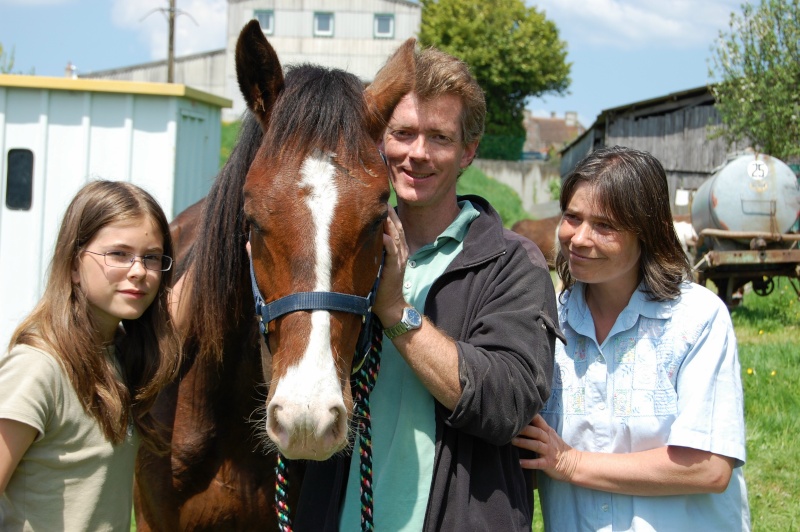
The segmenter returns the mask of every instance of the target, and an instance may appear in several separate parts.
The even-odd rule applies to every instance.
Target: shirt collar
[[[631,297],[628,304],[618,317],[614,329],[619,327],[623,330],[627,330],[635,325],[640,316],[653,319],[667,319],[671,317],[673,305],[668,302],[651,301],[643,291],[643,284],[640,284]],[[587,331],[581,329],[590,328],[593,335],[593,321],[584,297],[585,291],[585,284],[577,281],[570,290],[564,305],[566,316],[561,317],[577,332],[588,335]]]
[[[460,212],[450,225],[435,239],[433,243],[427,244],[419,249],[415,254],[416,255],[433,251],[440,248],[449,240],[454,240],[462,243],[468,232],[471,222],[481,214],[472,204],[469,200],[463,200],[458,202],[460,208]]]

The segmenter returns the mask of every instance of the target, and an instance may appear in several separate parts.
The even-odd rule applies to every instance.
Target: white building
[[[223,120],[238,119],[245,107],[236,79],[234,56],[236,41],[243,26],[251,19],[258,19],[266,36],[277,52],[282,64],[309,63],[343,69],[356,75],[365,82],[369,82],[391,54],[407,39],[418,34],[421,18],[421,5],[409,0],[228,0],[226,49],[175,58],[175,81],[233,100],[233,107],[223,113]],[[80,77],[141,81],[165,82],[167,78],[167,65],[165,60],[86,74]]]
[[[6,75],[0,75],[0,195],[3,199],[0,210],[0,346],[5,346],[20,319],[31,310],[41,296],[56,236],[66,207],[79,188],[93,178],[132,182],[149,191],[160,203],[169,219],[206,194],[219,168],[221,108],[231,106],[230,100],[180,85]]]

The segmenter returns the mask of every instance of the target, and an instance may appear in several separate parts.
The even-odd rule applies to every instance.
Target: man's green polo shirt
[[[422,530],[431,485],[435,448],[435,419],[433,398],[404,360],[391,341],[384,337],[380,371],[375,387],[370,397],[373,451],[373,492],[375,529],[385,531]],[[459,202],[460,214],[435,241],[422,247],[408,259],[404,277],[403,291],[405,299],[421,313],[431,286],[460,252],[471,222],[479,216],[479,211],[467,200]],[[360,461],[357,455],[352,459],[340,529],[344,532],[360,530]]]

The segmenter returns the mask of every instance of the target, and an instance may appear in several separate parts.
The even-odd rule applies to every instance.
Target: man
[[[545,260],[534,244],[504,229],[498,215],[484,199],[474,196],[460,198],[455,194],[458,176],[473,160],[484,128],[485,104],[482,91],[464,63],[435,49],[415,52],[415,87],[396,106],[379,147],[386,157],[398,204],[396,214],[392,208],[385,226],[386,262],[374,309],[385,330],[380,374],[370,398],[372,424],[374,525],[376,530],[530,530],[532,513],[532,484],[520,468],[517,450],[509,443],[548,399],[552,374],[554,342],[557,336],[555,296]],[[342,457],[321,465],[309,463],[295,528],[360,530],[359,460]]]

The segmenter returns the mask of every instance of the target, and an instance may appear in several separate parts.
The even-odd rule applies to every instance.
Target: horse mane
[[[357,77],[344,71],[303,64],[289,68],[285,78],[285,87],[277,99],[265,135],[252,113],[246,111],[237,141],[228,160],[216,178],[207,196],[196,238],[186,261],[186,269],[193,272],[188,278],[189,292],[186,311],[190,315],[185,338],[194,345],[185,345],[186,351],[196,349],[199,357],[220,360],[226,335],[255,320],[249,277],[249,259],[246,253],[247,229],[243,214],[243,189],[248,171],[263,140],[269,153],[279,158],[289,153],[304,156],[315,149],[357,162],[367,114],[363,85]],[[337,151],[343,140],[348,143],[348,150]]]
[[[365,138],[365,127],[368,112],[364,96],[364,85],[356,76],[341,70],[324,68],[316,65],[301,64],[288,67],[285,79],[285,86],[276,102],[265,137],[265,142],[271,153],[281,156],[290,153],[303,157],[315,149],[328,153],[334,153],[339,157],[348,157],[352,163],[360,158],[361,139]],[[337,151],[343,141],[348,143],[346,150]]]
[[[253,297],[244,274],[250,266],[245,247],[247,237],[243,211],[243,188],[248,171],[261,144],[263,136],[261,127],[253,114],[248,111],[244,115],[238,138],[229,158],[217,176],[207,196],[200,220],[196,238],[186,260],[186,270],[193,272],[187,279],[189,286],[188,301],[183,303],[189,316],[185,338],[194,343],[200,357],[212,357],[220,361],[226,333],[240,326],[247,320],[254,320]]]
[[[193,272],[188,278],[189,292],[185,309],[189,316],[186,338],[195,345],[199,356],[220,359],[226,334],[254,319],[253,298],[250,288],[249,261],[245,247],[247,236],[242,189],[249,169],[263,140],[267,147],[266,153],[273,157],[303,157],[314,149],[358,160],[368,110],[364,98],[364,86],[357,77],[344,71],[303,64],[291,67],[287,70],[284,89],[276,100],[265,135],[252,113],[246,111],[238,139],[229,158],[216,178],[207,196],[196,238],[186,261],[187,269]],[[348,143],[348,150],[337,151],[343,139]]]

